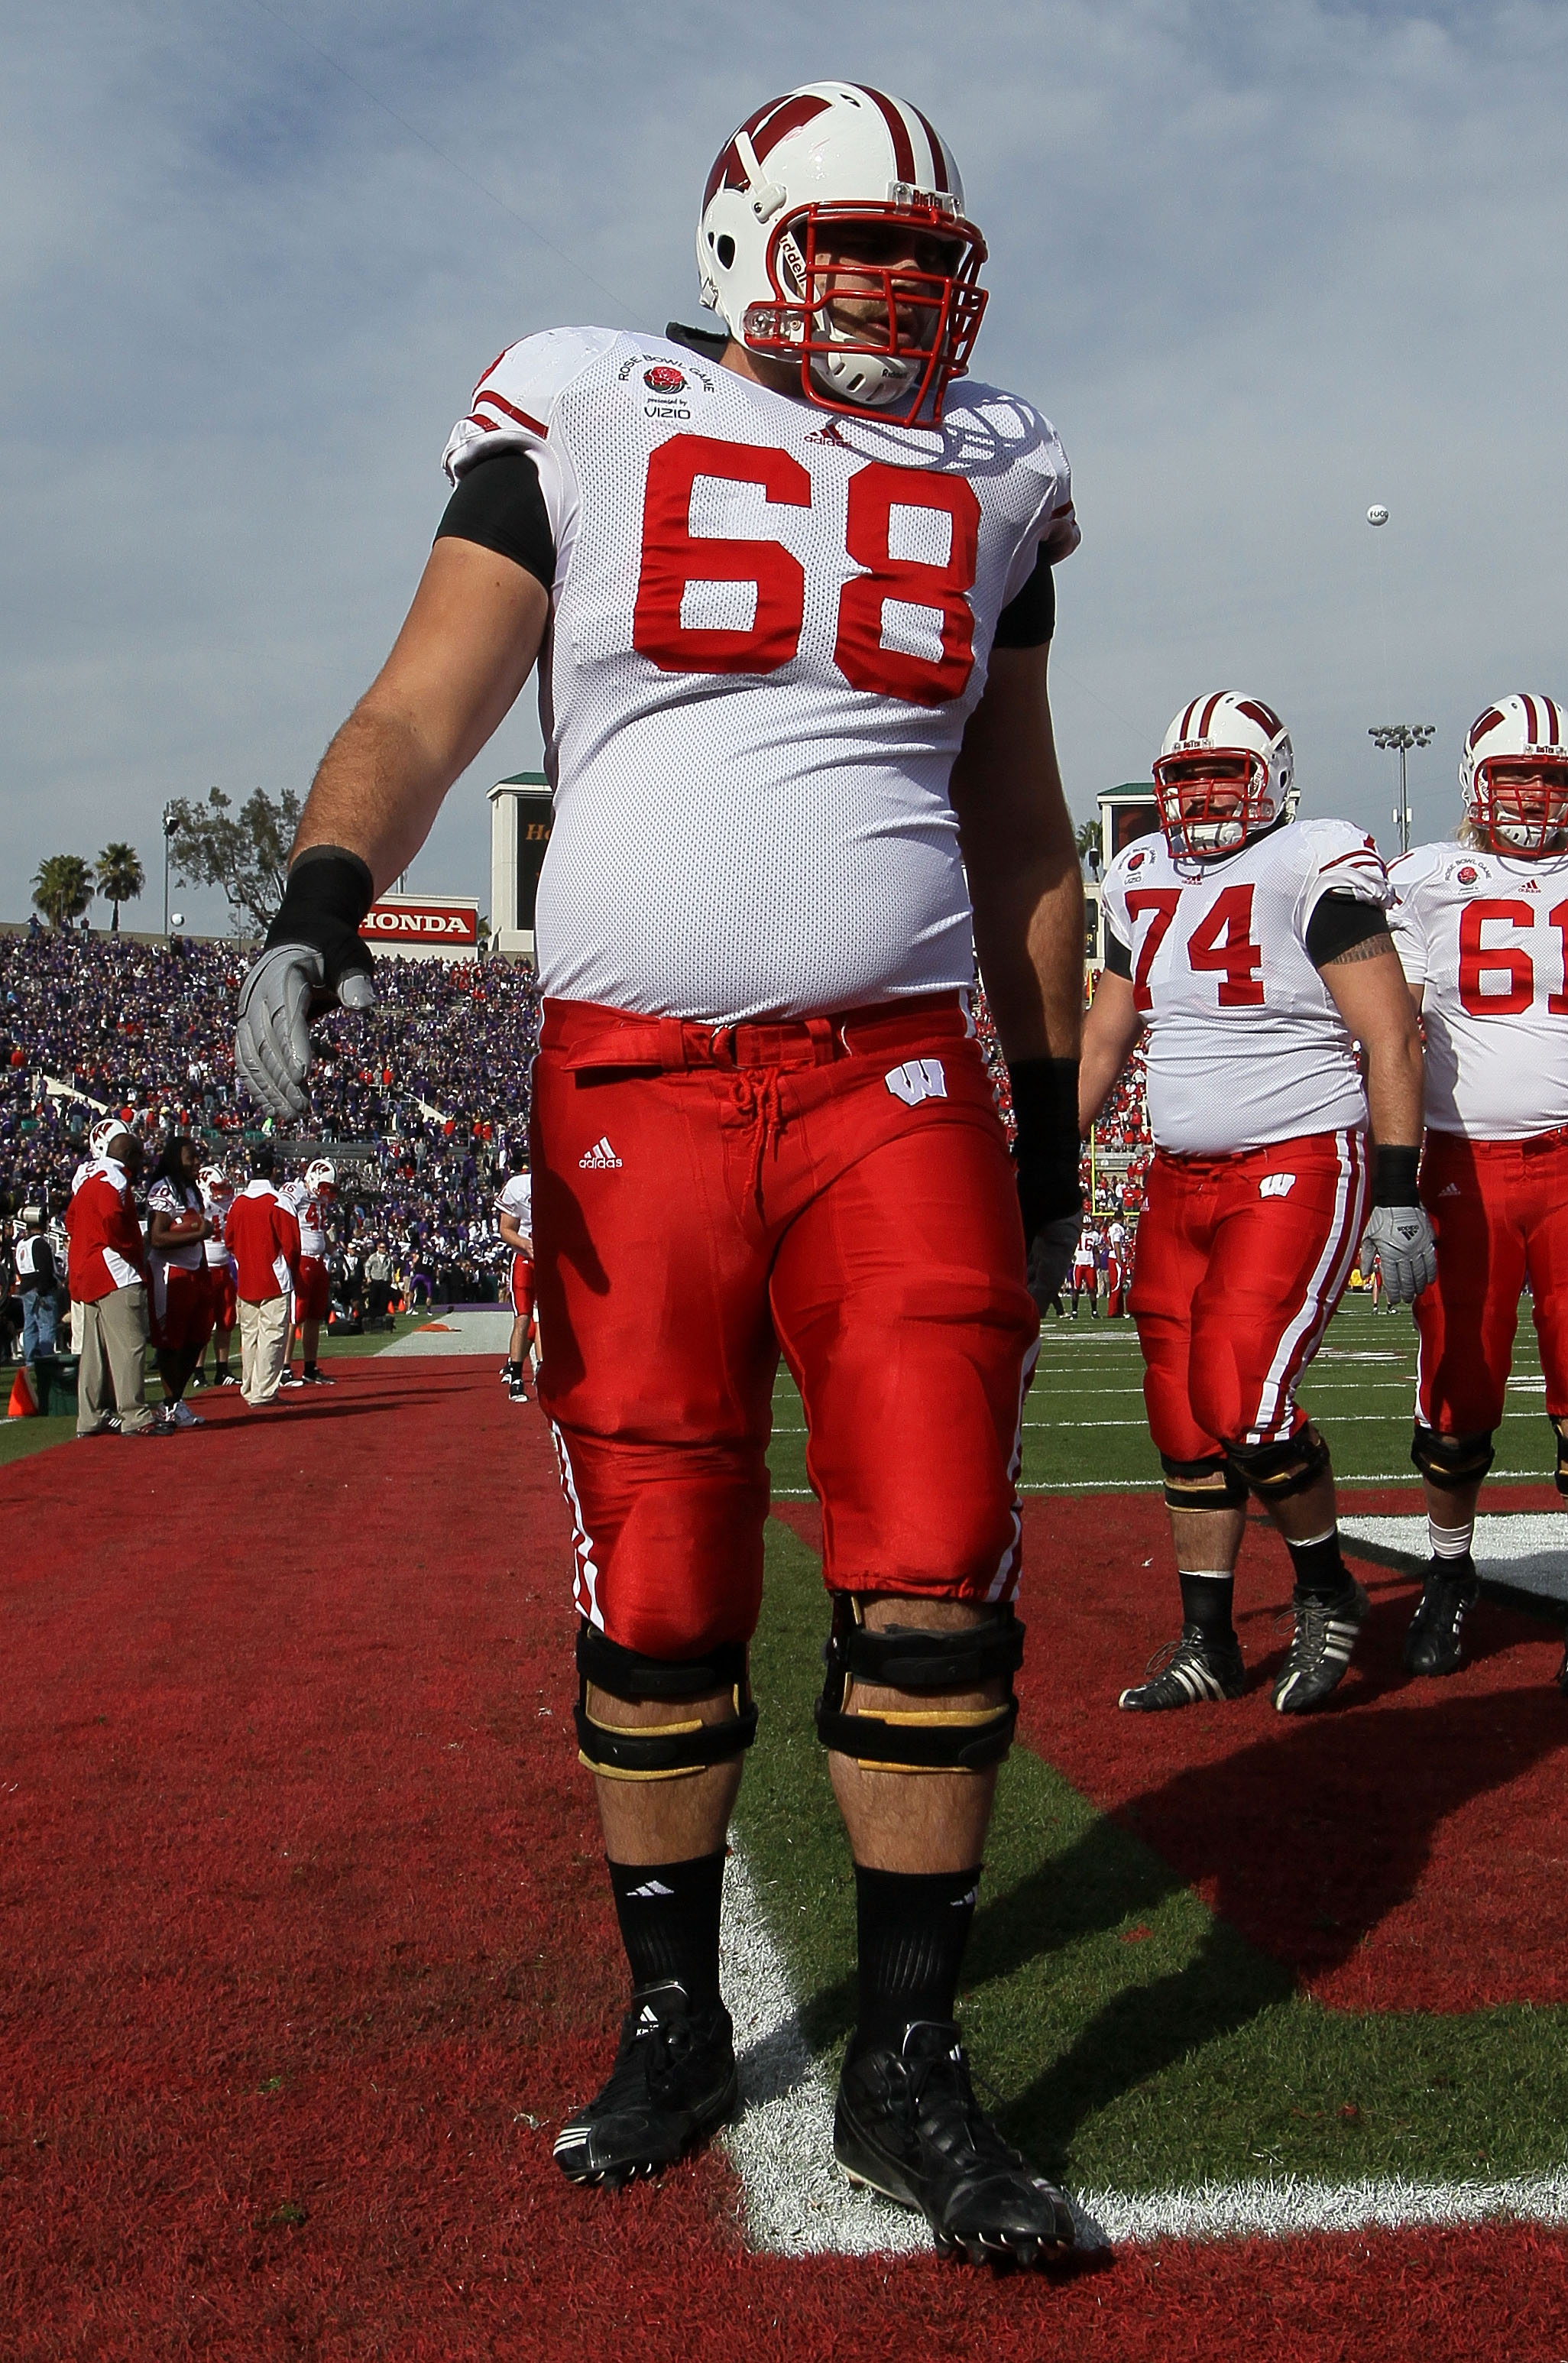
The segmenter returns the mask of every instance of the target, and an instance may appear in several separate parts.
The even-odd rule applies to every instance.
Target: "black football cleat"
[[[1194,1625],[1185,1625],[1177,1640],[1158,1652],[1149,1662],[1144,1681],[1122,1691],[1117,1703],[1122,1710],[1145,1713],[1175,1710],[1197,1703],[1232,1701],[1242,1696],[1246,1687],[1245,1666],[1239,1645],[1232,1636],[1228,1644],[1216,1643]]]
[[[1324,1702],[1342,1680],[1361,1628],[1369,1612],[1368,1595],[1353,1578],[1343,1592],[1329,1599],[1297,1591],[1293,1593],[1294,1635],[1273,1689],[1273,1704],[1280,1714],[1308,1713]]]
[[[1462,1629],[1464,1616],[1479,1597],[1480,1584],[1469,1557],[1458,1561],[1433,1561],[1427,1570],[1422,1596],[1407,1634],[1402,1659],[1406,1671],[1416,1676],[1444,1676],[1457,1670],[1463,1659]]]
[[[906,2028],[900,2047],[851,2040],[841,2076],[834,2121],[834,2155],[852,2180],[926,2217],[940,2251],[971,2260],[1035,2265],[1056,2259],[1075,2243],[1074,2221],[1065,2198],[1007,2143],[977,2104],[957,2028],[951,2023],[916,2022]]]
[[[615,2065],[602,2090],[558,2133],[553,2147],[557,2163],[570,2180],[616,2189],[674,2162],[733,2116],[739,2099],[732,2021],[722,2002],[693,2010],[679,1982],[668,1980],[636,1989],[624,2018]]]

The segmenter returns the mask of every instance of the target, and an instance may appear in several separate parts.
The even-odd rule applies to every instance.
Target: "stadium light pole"
[[[166,804],[162,811],[161,819],[164,847],[163,935],[168,938],[170,932],[170,849],[172,826],[172,804]]]
[[[1398,825],[1401,854],[1409,852],[1411,814],[1408,800],[1407,761],[1409,749],[1426,748],[1435,734],[1435,726],[1429,724],[1401,724],[1369,727],[1368,734],[1381,750],[1397,750],[1399,760],[1399,802],[1395,816]]]

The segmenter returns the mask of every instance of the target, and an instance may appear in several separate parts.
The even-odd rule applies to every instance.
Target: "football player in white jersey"
[[[324,1158],[312,1161],[301,1176],[282,1186],[278,1194],[294,1215],[300,1229],[301,1251],[295,1281],[293,1322],[301,1337],[304,1367],[298,1379],[287,1366],[282,1384],[288,1386],[333,1384],[318,1369],[320,1325],[329,1315],[328,1239],[326,1226],[329,1212],[337,1196],[337,1175],[333,1161]]]
[[[781,1348],[805,1393],[834,1614],[818,1722],[856,1862],[861,1997],[835,2115],[834,2152],[850,2172],[925,2213],[942,2246],[1033,2261],[1071,2238],[1066,2205],[1001,2139],[973,2095],[953,2009],[996,1776],[1016,1718],[1019,1424],[1044,1298],[1065,1275],[1079,1221],[1077,1068],[1081,996],[1081,883],[1055,758],[1045,683],[1056,562],[1078,541],[1062,444],[1029,403],[965,376],[983,306],[983,252],[951,153],[916,107],[867,87],[821,82],[760,106],[721,149],[701,199],[696,251],[712,328],[650,337],[586,327],[528,337],[485,370],[446,453],[455,494],[392,658],[325,757],[299,831],[284,904],[242,987],[237,1056],[254,1093],[282,1114],[304,1109],[310,1005],[372,994],[359,917],[422,843],[447,787],[484,744],[542,654],[541,703],[556,815],[536,904],[545,1012],[533,1077],[534,1236],[545,1354],[538,1377],[577,1529],[580,1753],[593,1773],[633,1992],[611,2081],[559,2134],[556,2158],[572,2179],[614,2184],[674,2158],[734,2107],[732,2032],[718,1990],[718,1931],[725,1832],[755,1722],[745,1653],[759,1603],[771,1394]],[[1012,1168],[966,1002],[976,949],[1011,1078],[1020,1148]]]
[[[1503,1412],[1522,1286],[1528,1281],[1556,1447],[1556,1487],[1568,1495],[1568,707],[1540,693],[1510,693],[1488,706],[1466,734],[1459,768],[1464,815],[1458,839],[1419,847],[1392,865],[1394,940],[1425,1029],[1427,1131],[1419,1186],[1437,1237],[1437,1284],[1418,1301],[1418,1394],[1412,1458],[1423,1476],[1432,1562],[1404,1651],[1410,1672],[1446,1675],[1461,1664],[1463,1619],[1479,1593],[1472,1550],[1475,1508]],[[1568,1691],[1568,1654],[1557,1680]]]
[[[215,1163],[201,1168],[197,1179],[209,1231],[204,1244],[205,1275],[213,1317],[212,1335],[214,1359],[212,1384],[217,1389],[239,1384],[229,1370],[230,1345],[238,1315],[233,1260],[224,1237],[226,1221],[234,1197],[234,1184],[223,1166]],[[202,1374],[199,1365],[193,1382],[202,1384]]]
[[[1364,1266],[1375,1246],[1392,1301],[1410,1301],[1431,1279],[1430,1227],[1415,1200],[1421,1118],[1420,1042],[1385,915],[1393,893],[1372,840],[1342,821],[1295,819],[1291,739],[1263,701],[1231,691],[1192,701],[1172,722],[1154,771],[1163,834],[1125,849],[1103,881],[1107,960],[1085,1033],[1080,1122],[1087,1132],[1139,1037],[1147,1032],[1147,1106],[1156,1149],[1136,1243],[1131,1304],[1145,1361],[1145,1402],[1163,1470],[1184,1611],[1180,1636],[1119,1703],[1145,1713],[1242,1695],[1246,1673],[1232,1623],[1233,1575],[1250,1493],[1264,1504],[1293,1560],[1295,1634],[1272,1690],[1275,1708],[1294,1714],[1320,1705],[1342,1678],[1368,1603],[1341,1558],[1330,1451],[1295,1394],[1344,1288],[1364,1229]],[[1369,1115],[1375,1148],[1368,1223]]]
[[[509,1178],[494,1203],[498,1226],[502,1240],[512,1250],[509,1276],[509,1292],[513,1315],[507,1359],[502,1373],[509,1387],[510,1401],[527,1401],[524,1370],[525,1359],[538,1360],[535,1263],[532,1233],[532,1177],[525,1165]]]

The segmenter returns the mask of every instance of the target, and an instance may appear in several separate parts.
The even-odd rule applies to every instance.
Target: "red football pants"
[[[1554,1418],[1568,1414],[1568,1129],[1513,1141],[1472,1141],[1458,1134],[1429,1130],[1421,1166],[1420,1194],[1437,1234],[1437,1282],[1415,1303],[1419,1339],[1417,1416],[1421,1425],[1449,1437],[1493,1431],[1501,1421],[1522,1289],[1528,1276],[1546,1383],[1546,1409]]]
[[[1156,1154],[1149,1174],[1147,1207],[1138,1226],[1130,1302],[1146,1366],[1143,1393],[1155,1448],[1173,1459],[1213,1459],[1223,1441],[1258,1444],[1286,1439],[1306,1423],[1293,1394],[1346,1284],[1365,1220],[1367,1191],[1365,1139],[1358,1131],[1305,1137],[1211,1159]]]
[[[515,1252],[512,1259],[510,1284],[511,1299],[514,1318],[525,1321],[531,1320],[534,1312],[536,1291],[535,1265],[533,1259]]]
[[[302,1256],[295,1279],[293,1318],[297,1324],[311,1320],[320,1321],[327,1318],[330,1308],[330,1285],[326,1263],[320,1259]]]
[[[965,1005],[955,993],[823,1018],[721,1028],[630,1016],[587,1004],[547,1002],[534,1074],[534,1228],[543,1361],[539,1395],[554,1425],[576,1534],[578,1609],[624,1646],[669,1659],[752,1635],[759,1610],[772,1391],[781,1348],[806,1405],[808,1475],[823,1509],[824,1577],[833,1589],[981,1600],[1010,1597],[1019,1570],[1018,1461],[1022,1393],[1038,1348],[1012,1166]]]

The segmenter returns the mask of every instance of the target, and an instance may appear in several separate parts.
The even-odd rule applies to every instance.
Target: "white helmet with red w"
[[[94,1158],[101,1159],[107,1157],[112,1143],[121,1136],[132,1132],[131,1125],[116,1115],[101,1119],[92,1126],[88,1136],[90,1151]]]
[[[207,1194],[215,1197],[225,1194],[232,1194],[232,1185],[223,1167],[216,1164],[208,1164],[200,1169],[197,1176],[198,1185]]]
[[[735,338],[755,352],[800,361],[803,393],[823,407],[844,412],[906,404],[910,420],[929,402],[929,416],[939,419],[946,384],[966,370],[988,298],[977,283],[987,250],[979,230],[965,217],[962,184],[952,153],[920,109],[866,86],[823,82],[801,86],[756,110],[721,150],[708,179],[696,238],[703,302],[722,316]]]
[[[307,1186],[314,1194],[337,1194],[337,1179],[335,1166],[329,1159],[320,1159],[312,1162],[305,1170],[304,1178]]]
[[[1519,693],[1501,697],[1477,718],[1466,735],[1458,766],[1466,817],[1474,828],[1500,849],[1528,856],[1560,850],[1568,840],[1568,713],[1550,696]]]
[[[1172,852],[1204,857],[1229,854],[1275,823],[1291,807],[1295,762],[1289,733],[1276,714],[1261,700],[1229,690],[1193,700],[1177,714],[1167,729],[1153,772],[1162,826]]]

